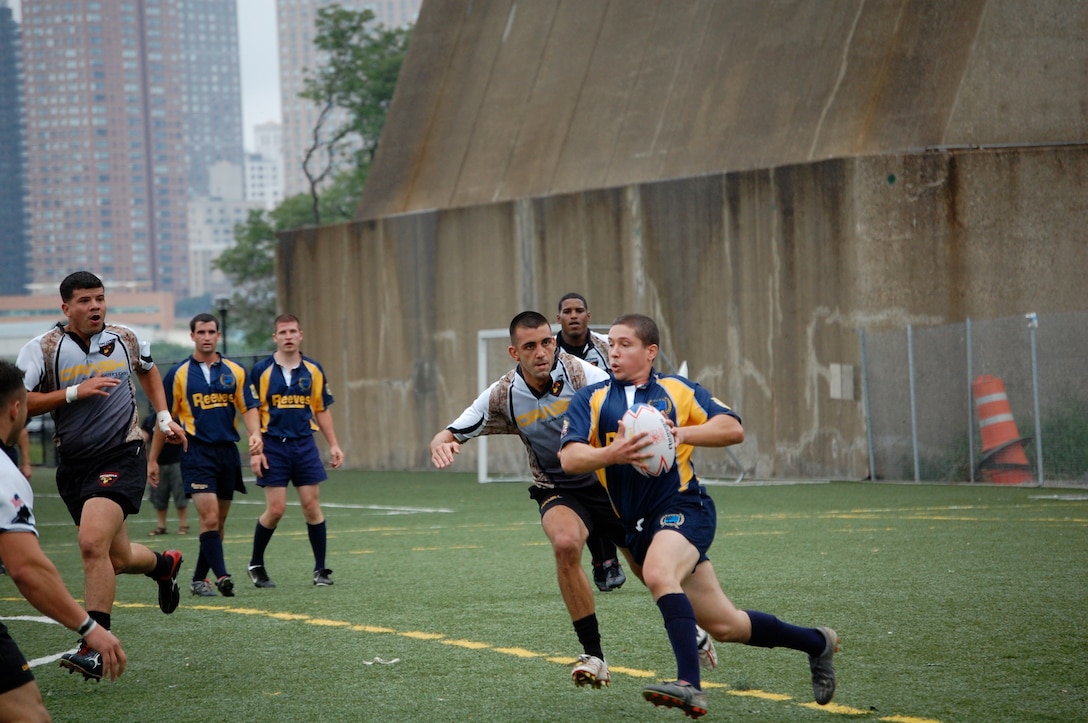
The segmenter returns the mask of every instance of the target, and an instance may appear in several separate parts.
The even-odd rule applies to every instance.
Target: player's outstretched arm
[[[670,428],[677,444],[708,447],[721,447],[739,444],[744,441],[744,430],[739,420],[727,414],[718,414],[699,425],[677,427],[670,418]]]
[[[80,631],[89,645],[102,654],[104,673],[114,680],[123,673],[127,659],[118,639],[105,629],[92,623],[88,631],[79,630],[89,619],[87,613],[71,596],[54,564],[42,551],[36,535],[28,531],[7,531],[0,533],[0,554],[10,575],[24,598],[39,611],[73,631]]]
[[[437,433],[431,441],[429,446],[432,464],[438,469],[446,468],[452,464],[456,455],[460,453],[461,449],[461,445],[454,437],[452,432],[447,428]]]

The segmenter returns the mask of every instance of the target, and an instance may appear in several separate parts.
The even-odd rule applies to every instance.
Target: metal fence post
[[[873,439],[867,359],[866,346],[866,337],[864,328],[859,328],[858,332],[859,338],[863,405],[869,458],[869,481],[876,481],[875,464],[875,453]]]
[[[915,383],[915,370],[913,346],[913,331],[912,324],[907,324],[909,386],[910,396],[911,426],[914,472],[914,481],[920,481],[920,472],[918,440]]]
[[[967,383],[968,421],[969,465],[969,481],[973,483],[975,479],[974,473],[975,469],[974,422],[975,407],[972,393],[973,377],[973,356],[971,326],[971,320],[968,316],[965,322],[966,346]]]
[[[1037,314],[1033,312],[1027,315],[1030,339],[1033,392],[1035,436],[1035,442],[1037,461],[1037,473],[1038,483],[1041,487],[1044,482],[1042,440],[1040,413],[1039,390],[1037,356],[1036,330],[1038,326]]]

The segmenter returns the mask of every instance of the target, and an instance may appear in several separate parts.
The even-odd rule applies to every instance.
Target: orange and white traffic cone
[[[1023,484],[1033,481],[1031,467],[1024,450],[1024,443],[1029,439],[1020,437],[1013,417],[1002,379],[987,375],[977,377],[972,387],[982,440],[982,459],[980,466],[984,481],[1000,484]]]

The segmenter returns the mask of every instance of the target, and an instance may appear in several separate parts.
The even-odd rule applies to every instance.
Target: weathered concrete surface
[[[611,0],[444,0],[424,4],[357,217],[376,218],[409,211],[468,206],[724,172],[786,166],[810,161],[945,146],[1023,145],[1080,142],[1088,138],[1088,3],[1063,0],[825,0]]]
[[[664,352],[673,360],[687,359],[691,376],[740,410],[748,438],[736,451],[751,474],[763,478],[864,478],[868,462],[860,391],[853,400],[830,399],[830,364],[860,365],[857,330],[936,325],[956,321],[1083,309],[1088,290],[1083,270],[1088,267],[1088,147],[1069,147],[920,153],[849,158],[410,214],[286,235],[280,254],[280,299],[304,320],[307,352],[324,362],[339,400],[333,410],[349,465],[373,468],[427,468],[427,441],[476,396],[476,331],[503,327],[522,308],[535,308],[550,316],[560,295],[574,289],[588,294],[595,322],[606,323],[621,312],[638,311],[653,315],[662,327]],[[721,453],[700,449],[700,469],[708,476],[729,474]],[[457,468],[473,470],[476,445],[468,444]]]

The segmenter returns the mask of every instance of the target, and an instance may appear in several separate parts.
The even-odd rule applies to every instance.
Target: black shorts
[[[190,437],[187,451],[180,456],[181,473],[185,492],[187,496],[197,493],[215,493],[218,499],[228,501],[233,499],[235,491],[247,493],[242,476],[240,454],[235,443],[209,443]]]
[[[80,524],[82,509],[85,501],[93,497],[106,497],[115,501],[122,509],[126,518],[139,512],[147,483],[147,465],[145,445],[137,441],[121,445],[93,460],[59,460],[56,475],[58,491],[76,525]]]
[[[558,505],[568,507],[580,517],[590,534],[595,534],[610,540],[618,546],[624,546],[625,534],[621,523],[615,512],[604,488],[598,485],[576,488],[544,488],[533,484],[529,489],[529,494],[538,504],[541,517],[550,508]]]
[[[0,622],[0,694],[4,694],[35,680],[28,663],[12,638],[4,624]]]

